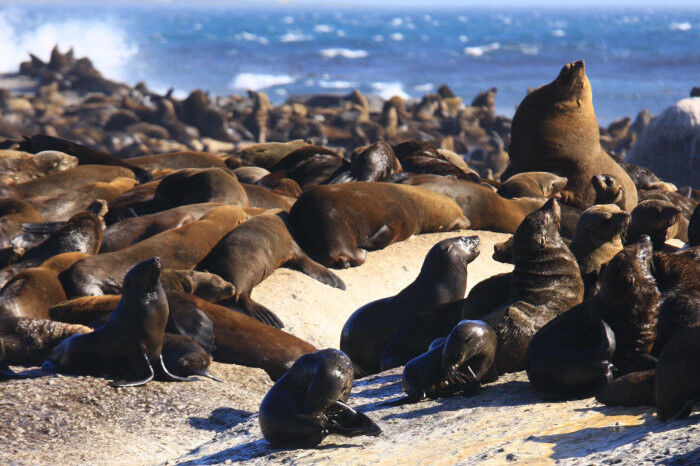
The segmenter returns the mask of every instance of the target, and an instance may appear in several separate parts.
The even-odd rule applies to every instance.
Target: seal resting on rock
[[[351,359],[355,373],[358,377],[379,372],[383,353],[387,345],[405,321],[421,310],[430,309],[437,305],[463,298],[466,289],[467,267],[479,254],[479,237],[473,236],[446,239],[433,246],[426,256],[418,277],[409,285],[396,295],[369,303],[354,312],[345,323],[341,334],[340,347]],[[412,338],[409,331],[405,338]]]
[[[526,172],[522,173],[518,173],[512,176],[498,186],[497,193],[504,198],[511,199],[519,197],[540,197],[549,198],[553,197],[564,189],[568,181],[566,177],[561,177],[549,172]]]
[[[164,365],[162,354],[165,331],[169,310],[165,292],[160,282],[162,266],[159,257],[143,261],[136,265],[126,274],[122,287],[122,298],[107,323],[88,334],[74,336],[62,342],[52,353],[47,361],[46,367],[61,372],[84,374],[105,374],[115,378],[122,378],[109,383],[115,387],[136,386],[146,384],[156,376],[159,380],[174,381],[182,381],[187,379],[172,375]]]
[[[352,366],[348,357],[338,350],[328,349],[302,356],[285,375],[280,378],[264,397],[259,410],[259,422],[264,437],[275,448],[309,448],[317,446],[327,435],[333,433],[351,437],[361,435],[380,435],[381,429],[365,415],[357,412],[345,404],[351,391],[353,379]]]
[[[554,81],[529,93],[519,105],[512,122],[510,146],[508,151],[513,173],[546,170],[568,179],[566,189],[571,195],[569,202],[583,210],[594,204],[595,192],[589,181],[594,175],[602,173],[612,175],[623,186],[624,198],[618,204],[623,210],[631,211],[637,203],[637,193],[635,185],[625,170],[616,163],[601,147],[599,127],[593,108],[591,87],[585,72],[583,60],[565,65]]]
[[[326,266],[344,268],[361,265],[366,260],[366,250],[381,249],[397,241],[403,240],[414,234],[452,230],[469,227],[469,222],[464,216],[459,206],[452,199],[420,187],[399,185],[388,183],[353,182],[335,185],[317,186],[307,190],[301,195],[290,211],[290,226],[294,238],[313,259]]]

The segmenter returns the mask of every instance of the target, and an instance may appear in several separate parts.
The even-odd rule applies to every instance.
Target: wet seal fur
[[[623,210],[631,211],[637,203],[637,190],[632,180],[624,169],[613,160],[600,146],[599,126],[593,108],[591,87],[585,72],[584,61],[579,61],[565,65],[554,81],[529,93],[519,105],[512,122],[510,146],[508,152],[514,173],[542,170],[546,170],[568,179],[566,190],[572,194],[570,199],[577,208],[585,209],[594,204],[595,192],[589,180],[595,175],[602,173],[612,175],[624,188],[624,199],[617,203]]]
[[[452,199],[420,187],[368,182],[352,182],[335,185],[313,187],[302,194],[290,211],[290,226],[294,238],[309,256],[325,266],[344,268],[361,265],[366,260],[366,250],[381,249],[393,243],[407,238],[414,234],[452,230],[469,227],[469,223],[456,203]]]
[[[391,146],[385,142],[378,142],[369,146],[353,157],[349,167],[343,166],[333,175],[329,179],[328,183],[340,183],[354,181],[381,181],[394,174],[402,171],[402,167]]]
[[[417,313],[443,303],[463,298],[466,289],[467,265],[479,255],[479,238],[476,236],[445,239],[433,246],[426,256],[418,277],[409,285],[396,295],[369,303],[354,312],[345,323],[341,333],[340,347],[351,359],[357,377],[379,372],[386,347],[405,322]],[[406,332],[405,338],[411,338],[410,332]]]
[[[106,324],[96,329],[91,334],[74,336],[60,344],[52,353],[47,361],[46,368],[69,373],[106,375],[121,379],[109,383],[115,387],[136,386],[146,384],[156,376],[159,380],[174,381],[189,380],[171,374],[164,365],[162,354],[165,332],[169,311],[166,295],[160,281],[162,266],[159,258],[155,257],[141,262],[132,268],[125,276],[122,288],[123,294],[116,309]]]
[[[317,446],[327,435],[334,433],[350,437],[362,435],[379,435],[381,430],[371,419],[346,405],[352,386],[353,379],[352,366],[348,357],[338,350],[326,349],[301,357],[283,377],[279,379],[268,392],[260,405],[259,416],[260,427],[265,438],[275,448],[309,448]]]

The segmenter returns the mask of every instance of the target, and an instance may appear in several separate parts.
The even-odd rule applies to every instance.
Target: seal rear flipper
[[[298,257],[292,261],[291,265],[295,266],[298,270],[322,283],[338,289],[345,290],[346,286],[343,280],[326,267],[314,261],[305,254],[304,254],[299,247]]]
[[[262,305],[253,301],[247,293],[242,293],[239,297],[238,302],[246,314],[266,324],[279,329],[283,328],[284,326],[283,322],[273,312]]]
[[[21,226],[23,232],[35,234],[49,235],[57,232],[69,222],[63,221],[59,221],[57,222],[46,222],[24,223]]]
[[[350,182],[355,181],[359,181],[351,174],[349,169],[342,167],[339,171],[329,177],[325,184],[337,184]]]
[[[154,371],[145,353],[141,352],[145,366],[148,375],[145,378],[131,381],[127,380],[123,380],[113,381],[109,383],[109,386],[116,388],[127,387],[139,386],[144,385],[153,380],[154,376]]]
[[[365,414],[357,412],[340,401],[336,401],[331,407],[338,412],[329,419],[328,428],[329,433],[335,433],[350,437],[364,435],[377,436],[381,434],[381,428]]]
[[[159,358],[158,362],[155,367],[155,375],[156,379],[160,381],[175,382],[188,382],[198,380],[194,378],[183,377],[171,374],[166,368],[161,354]]]
[[[204,313],[191,302],[183,299],[178,299],[175,294],[166,291],[169,307],[169,314],[166,328],[166,332],[168,332],[190,337],[200,344],[204,350],[211,354],[215,349],[214,324]]]
[[[396,234],[389,225],[384,225],[371,235],[358,244],[358,248],[373,250],[381,249],[392,243],[396,236]]]

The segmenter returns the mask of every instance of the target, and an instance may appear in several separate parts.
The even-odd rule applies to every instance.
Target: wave
[[[687,31],[692,29],[692,26],[690,22],[673,22],[669,25],[669,29],[675,31]]]
[[[436,88],[435,87],[433,83],[424,83],[426,84],[421,84],[413,86],[414,91],[423,93],[432,91]]]
[[[313,39],[313,37],[309,35],[306,35],[300,32],[297,31],[293,32],[288,32],[280,37],[279,41],[286,43],[297,42],[308,41]]]
[[[327,81],[323,80],[319,82],[319,87],[326,89],[347,89],[354,88],[358,87],[358,83],[354,82],[341,80],[335,81]]]
[[[233,79],[229,85],[230,88],[240,90],[249,90],[256,91],[272,87],[286,85],[295,82],[295,80],[292,76],[286,75],[258,74],[254,73],[240,73]]]
[[[330,48],[321,50],[320,54],[326,58],[332,58],[341,57],[351,59],[364,58],[368,56],[368,52],[364,50],[358,49],[356,50],[340,48]]]
[[[487,53],[495,51],[500,49],[501,47],[500,43],[496,42],[487,45],[479,46],[473,46],[464,48],[464,54],[476,57],[480,57]]]
[[[401,33],[394,33],[390,36],[392,40],[397,41],[401,41],[404,39],[404,35]]]
[[[244,31],[235,35],[235,39],[241,41],[258,42],[263,45],[268,44],[269,40],[265,37]]]
[[[313,31],[317,33],[328,33],[332,32],[333,28],[331,26],[324,24],[320,24],[315,26],[314,25]]]
[[[118,25],[109,21],[82,20],[70,20],[44,23],[35,28],[28,29],[25,18],[12,10],[2,10],[0,16],[0,72],[15,72],[21,62],[29,58],[29,52],[48,61],[52,47],[57,44],[63,52],[72,47],[77,57],[87,56],[102,74],[111,79],[130,81],[129,64],[131,60],[138,52],[138,47],[128,39],[126,31]]]
[[[564,30],[562,29],[554,29],[556,30],[552,31],[552,35],[555,37],[564,37],[566,34]]]
[[[398,96],[404,99],[411,97],[403,90],[403,85],[399,82],[393,82],[389,83],[381,82],[375,82],[370,85],[382,99],[388,100],[394,96]]]

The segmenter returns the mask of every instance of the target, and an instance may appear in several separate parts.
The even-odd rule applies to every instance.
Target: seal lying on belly
[[[47,368],[66,373],[107,375],[121,380],[111,382],[110,385],[115,387],[136,386],[146,384],[155,377],[167,381],[182,381],[187,379],[170,374],[163,362],[162,351],[169,310],[166,296],[160,281],[162,266],[159,258],[155,257],[141,262],[132,268],[125,276],[122,288],[122,297],[116,309],[106,324],[89,334],[74,336],[60,344],[52,353],[47,361]]]
[[[0,199],[0,247],[4,248],[10,245],[12,238],[21,233],[23,223],[41,222],[43,219],[39,212],[29,203],[25,201],[14,199]]]
[[[454,301],[463,297],[466,289],[467,273],[467,265],[479,255],[479,238],[476,236],[445,239],[433,246],[426,256],[420,272],[416,280],[396,295],[369,303],[354,312],[347,320],[342,330],[340,342],[340,347],[351,359],[355,373],[359,377],[379,372],[385,349],[405,322],[409,321],[416,313],[427,309],[431,309],[440,304]],[[403,336],[409,339],[413,338],[409,331]]]
[[[121,167],[101,165],[81,165],[71,169],[51,174],[41,178],[13,186],[13,189],[28,197],[37,196],[49,197],[58,195],[65,192],[74,190],[89,184],[100,182],[109,182],[117,178],[134,178],[133,173],[128,169]]]
[[[366,250],[381,249],[395,242],[403,240],[414,234],[454,230],[469,227],[469,222],[464,216],[459,206],[451,199],[421,187],[369,182],[353,182],[342,184],[312,187],[302,194],[290,211],[290,226],[294,238],[311,257],[323,265],[342,268],[361,265],[366,260]]]
[[[338,350],[326,349],[301,357],[283,377],[279,379],[268,392],[260,405],[259,414],[259,423],[265,439],[275,448],[311,448],[319,444],[328,434],[335,433],[350,437],[361,435],[380,435],[381,429],[366,415],[356,412],[345,404],[351,391],[353,379],[351,363],[347,356]]]
[[[197,270],[204,270],[218,275],[235,286],[237,295],[231,304],[237,303],[251,316],[278,328],[282,328],[282,322],[270,311],[250,298],[251,290],[278,268],[285,265],[293,267],[323,283],[341,289],[346,289],[342,280],[325,267],[310,259],[293,239],[281,217],[287,217],[281,212],[279,215],[265,214],[254,217],[235,228],[222,238],[196,266]]]
[[[163,266],[176,269],[187,269],[192,268],[205,257],[221,238],[238,225],[246,220],[247,215],[243,209],[233,206],[226,206],[213,209],[199,220],[175,229],[166,231],[119,251],[91,256],[74,264],[71,268],[61,273],[59,277],[68,297],[119,293],[120,289],[119,283],[131,267],[156,253],[160,255]]]
[[[621,167],[601,148],[599,127],[593,108],[591,87],[585,72],[583,60],[565,65],[554,81],[529,93],[519,105],[512,122],[510,146],[508,150],[513,173],[543,170],[568,178],[566,190],[571,194],[571,204],[584,210],[594,204],[595,192],[590,182],[593,176],[601,173],[613,176],[623,186],[624,198],[618,204],[623,210],[631,211],[637,203],[637,190],[627,172]]]

